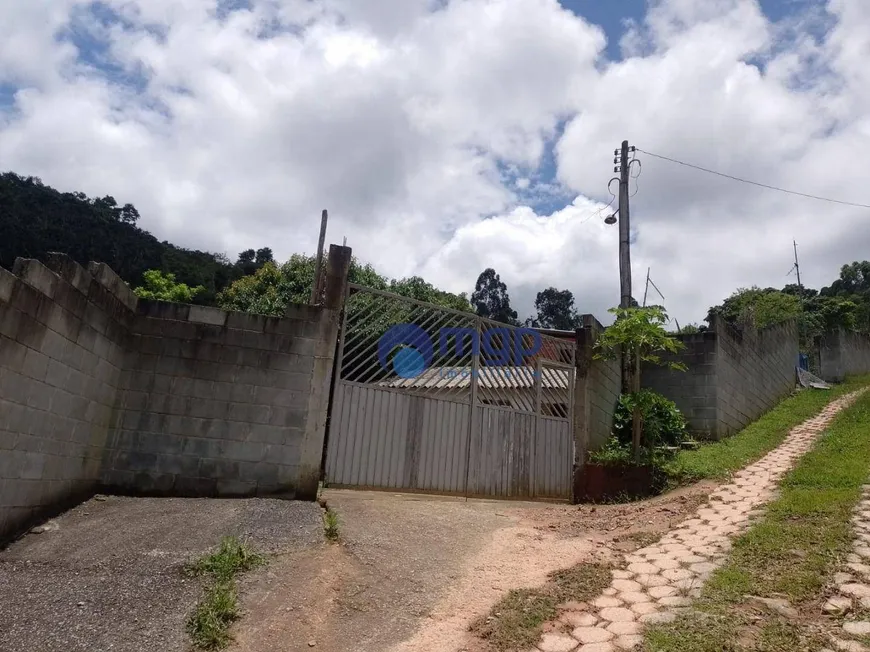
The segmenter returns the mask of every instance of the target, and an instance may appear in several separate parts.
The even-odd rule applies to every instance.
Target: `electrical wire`
[[[808,194],[778,187],[753,181],[730,175],[675,159],[647,151],[636,147],[636,151],[657,158],[687,167],[736,181],[775,191],[817,200],[849,206],[870,209],[870,204],[864,204]]]
[[[610,188],[611,185],[614,180],[619,181],[619,180],[616,176],[609,181],[607,186],[609,194],[611,195],[611,199],[608,204],[600,208],[588,217],[579,222],[579,224],[583,224],[596,217],[600,217],[601,213],[608,208],[611,207],[616,198],[616,196]]]
[[[639,191],[639,184],[638,180],[641,174],[642,170],[642,164],[640,160],[636,158],[636,151],[633,158],[629,162],[628,168],[630,177],[635,180],[635,191],[629,197],[634,197]],[[637,175],[631,175],[631,168],[634,163],[637,163],[638,171]]]

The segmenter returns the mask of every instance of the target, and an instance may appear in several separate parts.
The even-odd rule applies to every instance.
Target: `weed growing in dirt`
[[[488,616],[479,619],[471,625],[470,630],[488,643],[491,648],[500,652],[518,652],[533,649],[539,638],[543,624],[558,616],[558,606],[564,602],[588,600],[598,595],[611,582],[611,572],[608,567],[595,564],[580,564],[571,568],[551,573],[548,582],[540,588],[512,590],[493,607]]]
[[[339,530],[339,518],[336,512],[327,506],[325,508],[323,517],[324,523],[324,534],[327,539],[331,541],[337,541],[340,535]]]
[[[780,497],[768,506],[765,517],[735,541],[725,565],[713,574],[692,612],[669,625],[651,627],[646,634],[649,652],[712,652],[745,651],[786,652],[822,649],[815,633],[823,590],[852,545],[851,513],[870,470],[870,397],[869,393],[838,415],[813,448],[782,481]],[[788,619],[745,598],[749,595],[786,600],[801,616]]]
[[[733,436],[718,442],[702,445],[697,450],[681,450],[674,460],[665,465],[665,470],[672,485],[688,484],[707,478],[723,478],[758,459],[781,444],[791,429],[820,412],[828,403],[845,394],[870,384],[870,376],[852,377],[830,390],[804,390],[784,400],[772,410]]]
[[[338,541],[339,534],[338,527],[338,514],[333,510],[328,507],[323,511],[323,535],[331,541]]]
[[[229,630],[230,625],[239,618],[238,596],[235,584],[235,578],[238,574],[255,568],[264,564],[266,560],[264,556],[256,552],[235,537],[224,537],[221,541],[218,550],[186,566],[187,573],[196,576],[207,576],[209,580],[205,593],[188,620],[187,629],[196,647],[207,650],[217,650],[226,647],[232,639]]]

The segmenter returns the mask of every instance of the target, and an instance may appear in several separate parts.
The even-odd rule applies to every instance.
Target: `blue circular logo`
[[[419,326],[412,324],[398,324],[385,332],[378,341],[378,359],[382,368],[389,371],[391,366],[395,374],[403,378],[412,378],[418,376],[431,364],[433,355],[433,347],[431,339],[427,332]],[[390,360],[390,355],[397,347],[401,347]]]

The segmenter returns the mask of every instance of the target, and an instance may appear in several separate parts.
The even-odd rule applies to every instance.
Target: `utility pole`
[[[795,263],[794,267],[796,271],[797,277],[797,283],[800,290],[802,291],[802,286],[800,276],[800,271],[798,259],[797,248],[796,241],[793,240],[794,247]]]
[[[614,162],[619,164],[613,171],[619,173],[618,213],[619,235],[620,308],[631,308],[632,298],[630,252],[630,229],[629,184],[630,170],[628,154],[629,150],[634,151],[634,147],[630,148],[626,139],[621,145],[621,149],[614,152],[617,156]],[[623,393],[628,393],[632,391],[632,382],[633,372],[631,365],[630,356],[623,354],[621,368],[621,383]]]
[[[322,283],[323,252],[324,248],[328,217],[328,212],[325,208],[322,212],[317,254],[315,265],[315,273],[312,288],[310,303],[312,305],[316,305],[320,303],[323,288]]]
[[[644,295],[642,306],[646,307],[647,298],[650,281],[650,267],[648,267],[645,286]]]
[[[620,306],[626,308],[631,307],[632,292],[631,281],[630,244],[629,176],[629,163],[628,158],[629,144],[626,139],[622,144],[619,159],[619,170],[620,176],[618,202],[619,228],[619,264],[621,297]]]

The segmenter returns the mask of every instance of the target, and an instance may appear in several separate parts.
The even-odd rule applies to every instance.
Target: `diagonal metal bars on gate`
[[[340,378],[346,382],[446,400],[522,411],[559,419],[569,419],[573,381],[575,345],[573,339],[560,339],[485,319],[471,313],[454,310],[376,290],[351,285],[346,302],[340,354]],[[392,346],[391,333],[411,333],[412,343],[400,339]]]

